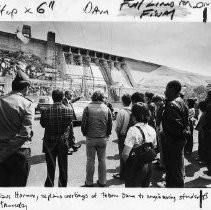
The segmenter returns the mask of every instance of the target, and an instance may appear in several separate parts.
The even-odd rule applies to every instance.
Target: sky
[[[211,23],[197,23],[155,22],[0,22],[0,31],[4,31],[14,33],[18,27],[22,29],[23,24],[31,25],[32,33],[32,37],[35,38],[46,40],[48,31],[52,31],[56,33],[56,42],[64,44],[96,50],[116,55],[127,57],[170,67],[185,71],[211,76]]]

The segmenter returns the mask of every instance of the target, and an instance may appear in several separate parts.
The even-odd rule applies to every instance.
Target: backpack
[[[136,126],[140,132],[143,138],[143,141],[141,145],[135,148],[132,148],[131,152],[130,152],[128,160],[133,166],[132,168],[135,170],[138,170],[144,164],[148,164],[150,163],[156,158],[157,154],[152,143],[150,142],[146,142],[145,134],[144,133],[142,129],[138,126]]]

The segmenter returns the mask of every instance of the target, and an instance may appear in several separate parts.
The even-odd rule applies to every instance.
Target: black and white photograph
[[[205,188],[211,187],[211,64],[211,27],[209,23],[130,22],[11,22],[0,22],[0,187],[47,187],[122,188]]]

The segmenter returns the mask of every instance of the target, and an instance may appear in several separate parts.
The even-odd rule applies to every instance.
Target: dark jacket
[[[188,111],[188,109],[184,102],[182,98],[178,97],[172,101],[166,101],[165,107],[162,119],[162,124],[164,133],[167,139],[169,136],[171,140],[174,141],[185,141],[186,139],[186,134],[188,134],[189,130]]]

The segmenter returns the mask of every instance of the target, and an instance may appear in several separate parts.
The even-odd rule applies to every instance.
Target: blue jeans
[[[88,185],[92,185],[93,183],[93,179],[95,168],[95,157],[97,151],[98,163],[98,179],[99,183],[103,185],[106,184],[106,147],[108,138],[88,138],[87,136],[86,143],[86,152],[87,156],[86,173],[86,184]]]

